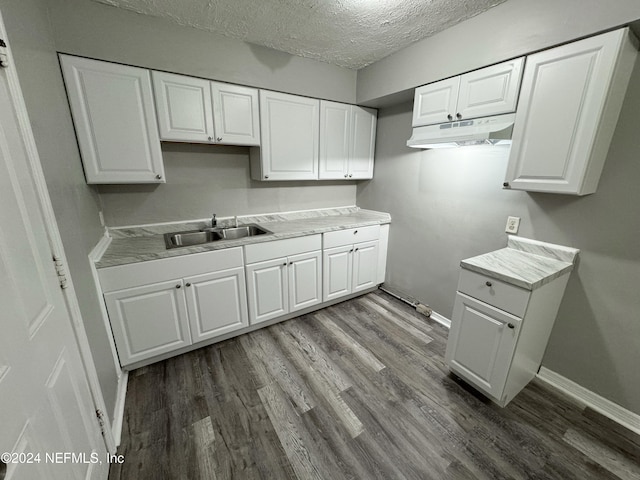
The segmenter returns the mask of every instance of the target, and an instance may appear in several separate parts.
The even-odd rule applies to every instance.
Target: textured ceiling
[[[93,0],[98,2],[153,16],[164,17],[182,25],[214,32],[251,43],[353,69],[362,68],[412,43],[432,35],[501,3],[506,0]]]

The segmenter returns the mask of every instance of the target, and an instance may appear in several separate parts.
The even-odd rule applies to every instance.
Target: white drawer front
[[[523,317],[525,313],[530,295],[530,291],[507,283],[485,275],[464,269],[461,269],[458,287],[458,291],[517,316]]]
[[[304,253],[321,249],[322,242],[320,233],[316,235],[312,235],[285,239],[262,243],[250,244],[245,246],[245,260],[246,264],[254,263],[282,257]]]
[[[370,241],[379,239],[380,231],[380,225],[375,225],[371,226],[368,226],[350,229],[328,232],[324,234],[324,243],[323,247],[326,249],[341,246],[362,242]]]

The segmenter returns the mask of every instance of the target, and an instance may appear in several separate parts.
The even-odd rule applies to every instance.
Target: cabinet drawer
[[[517,316],[523,317],[526,310],[530,295],[530,291],[507,283],[488,276],[464,269],[462,269],[460,275],[458,287],[458,291]]]
[[[243,266],[242,251],[241,247],[232,248],[155,260],[141,262],[130,264],[99,269],[98,273],[103,293],[142,285],[146,285],[168,280],[234,268]]]
[[[247,245],[244,247],[245,251],[245,260],[247,264],[304,253],[321,249],[322,242],[320,233],[316,235],[312,235]]]
[[[362,242],[370,241],[379,239],[380,225],[369,226],[342,230],[325,233],[323,241],[324,243],[323,248],[330,248]]]

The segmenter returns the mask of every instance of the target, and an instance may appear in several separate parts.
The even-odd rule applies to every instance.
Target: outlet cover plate
[[[520,217],[517,217],[509,216],[507,220],[505,231],[507,233],[513,234],[517,234],[519,229]]]

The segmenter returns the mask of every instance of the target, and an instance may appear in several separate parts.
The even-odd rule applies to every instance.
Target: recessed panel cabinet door
[[[192,341],[194,343],[224,334],[248,326],[248,317],[246,297],[246,288],[244,268],[240,267],[207,274],[184,278]]]
[[[104,296],[120,360],[123,366],[178,349],[191,344],[191,340],[182,280],[176,280],[146,286],[130,288],[104,294]]]
[[[354,106],[352,107],[351,136],[351,140],[348,171],[348,178],[357,179],[368,179],[373,178],[374,152],[376,136],[377,114],[377,110]]]
[[[350,153],[351,137],[351,117],[352,107],[351,105],[321,100],[320,105],[320,156],[319,179],[343,179],[348,177],[348,166]]]
[[[144,69],[60,54],[61,64],[85,172],[87,183],[164,183],[164,170],[152,91],[150,71]]]
[[[417,88],[415,91],[412,126],[419,126],[442,123],[453,120],[453,114],[456,110],[458,95],[460,84],[460,77],[453,77]]]
[[[241,145],[260,145],[259,102],[257,89],[217,82],[210,82],[213,105],[214,123],[216,135],[215,141],[219,143]]]
[[[323,301],[327,301],[350,294],[352,290],[352,263],[353,245],[348,245],[334,248],[325,249],[323,253]]]
[[[457,292],[455,303],[449,340],[447,344],[446,361],[451,367],[478,388],[498,399],[502,397],[503,391],[520,329],[521,319],[489,305]]]
[[[355,293],[359,291],[374,287],[377,283],[378,273],[378,255],[379,241],[374,241],[355,244],[353,248],[352,287],[351,292]]]
[[[152,74],[160,134],[161,139],[166,141],[195,142],[204,142],[208,143],[214,140],[214,135],[210,81],[186,76],[154,71]]]
[[[263,180],[318,180],[319,138],[319,100],[310,98],[268,91],[260,90],[261,158]]]
[[[288,313],[288,288],[287,259],[285,257],[252,264],[246,266],[247,280],[247,288],[249,299],[249,306],[250,324],[256,324]]]
[[[318,304],[322,302],[322,255],[320,251],[317,251],[288,257],[289,293],[289,311],[292,312]]]

